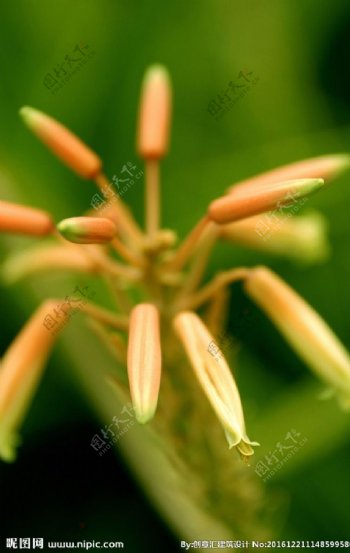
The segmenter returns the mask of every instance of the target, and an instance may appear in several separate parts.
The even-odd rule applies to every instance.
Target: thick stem
[[[159,171],[159,163],[158,159],[146,159],[146,181],[145,196],[146,218],[146,230],[149,237],[153,239],[160,227],[160,187],[159,182],[160,178]]]
[[[112,276],[121,278],[126,279],[132,282],[138,281],[140,276],[140,272],[135,268],[124,265],[113,260],[109,258],[99,246],[91,245],[82,245],[83,251],[104,271]]]
[[[167,263],[166,268],[167,270],[178,271],[182,268],[196,249],[203,233],[208,225],[214,225],[207,216],[204,216],[197,224],[187,236],[182,243],[176,252],[172,260]]]
[[[141,268],[145,265],[144,264],[143,260],[132,252],[117,236],[116,236],[112,239],[111,244],[113,247],[119,254],[122,257],[132,265]]]
[[[88,314],[99,322],[117,329],[118,330],[127,331],[129,322],[127,316],[121,315],[116,314],[98,306],[92,303],[87,303],[82,305],[81,310]]]
[[[183,286],[174,302],[176,303],[180,303],[187,300],[186,299],[197,287],[201,281],[207,266],[210,255],[215,244],[218,234],[216,225],[208,225],[203,233],[200,245],[184,282]]]
[[[186,309],[196,309],[200,306],[205,303],[222,288],[239,280],[245,279],[249,274],[249,269],[242,267],[230,270],[219,274],[209,283],[196,293],[183,300],[181,304],[180,303],[176,305],[176,311]]]

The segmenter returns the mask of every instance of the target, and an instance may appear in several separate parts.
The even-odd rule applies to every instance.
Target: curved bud
[[[167,153],[169,136],[169,132],[171,113],[171,91],[169,75],[166,69],[160,65],[154,65],[149,68],[145,75],[142,87],[139,117],[138,140],[138,150],[141,157],[145,159],[157,159],[161,158]]]
[[[224,428],[226,437],[230,448],[235,446],[242,457],[247,460],[254,452],[252,447],[260,444],[250,441],[246,434],[243,411],[239,393],[231,372],[224,357],[216,345],[213,337],[198,316],[194,312],[185,311],[178,314],[174,320],[174,327],[184,347],[199,382],[211,405]],[[213,357],[215,352],[221,354],[217,357]]]
[[[161,370],[161,353],[159,319],[159,313],[157,308],[151,304],[139,304],[132,311],[130,315],[129,335],[127,359],[128,374],[131,396],[137,420],[141,423],[146,423],[152,418],[155,412],[157,405],[160,384]]]
[[[74,218],[63,219],[57,226],[57,228],[60,233],[65,239],[78,244],[104,244],[110,242],[114,237],[116,235],[117,229],[115,225],[110,219],[95,217],[72,217]]]
[[[329,256],[330,246],[327,237],[327,226],[325,218],[315,211],[298,217],[286,216],[281,216],[275,213],[269,213],[255,216],[220,227],[220,237],[233,242],[265,253],[282,256],[304,263],[315,263],[324,261]]]
[[[230,193],[238,192],[240,189],[250,187],[257,187],[269,185],[287,180],[305,178],[321,178],[328,181],[337,177],[350,167],[350,154],[332,154],[303,160],[279,167],[239,182],[228,189]]]
[[[30,107],[25,106],[20,109],[20,114],[25,123],[38,137],[60,160],[82,177],[88,179],[93,179],[101,172],[102,162],[95,152],[93,151],[74,134],[59,122],[42,112]]]
[[[244,284],[246,292],[263,310],[274,323],[296,352],[314,372],[338,392],[340,400],[343,406],[350,407],[350,358],[348,353],[337,337],[316,311],[309,305],[286,283],[270,270],[264,267],[257,267],[251,271]]]
[[[274,210],[279,207],[291,205],[303,197],[316,191],[325,184],[322,179],[299,179],[297,180],[285,181],[259,188],[255,187],[249,188],[241,188],[238,192],[225,196],[213,201],[209,207],[208,214],[211,219],[218,224],[225,224],[246,218],[261,213]]]
[[[49,213],[42,210],[8,202],[0,201],[0,232],[6,232],[36,236],[44,236],[50,234],[54,228],[54,224]]]
[[[71,244],[53,244],[51,245],[42,245],[27,249],[9,256],[2,266],[2,276],[5,282],[12,283],[35,273],[55,270],[59,269],[67,271],[74,271],[90,273],[98,271],[99,265],[78,246],[74,246]]]
[[[7,461],[13,461],[15,457],[15,450],[19,440],[17,430],[24,418],[29,405],[37,387],[48,356],[56,338],[44,325],[45,318],[57,305],[57,301],[47,300],[35,312],[9,347],[2,360],[0,372],[0,457]]]

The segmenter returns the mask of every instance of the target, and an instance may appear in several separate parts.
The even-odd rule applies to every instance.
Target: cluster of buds
[[[154,65],[146,73],[141,93],[137,150],[145,165],[145,230],[138,224],[127,206],[116,193],[106,209],[90,210],[82,216],[63,220],[55,224],[50,214],[38,209],[0,202],[0,231],[50,238],[45,244],[9,258],[2,268],[4,277],[12,281],[34,272],[63,269],[101,276],[111,283],[119,312],[109,311],[91,302],[84,304],[84,310],[127,368],[131,396],[137,420],[146,424],[156,413],[162,370],[162,343],[161,328],[172,329],[188,360],[201,387],[223,428],[230,448],[235,447],[243,459],[248,460],[257,444],[247,436],[240,393],[224,355],[214,358],[208,346],[215,341],[217,328],[224,321],[227,308],[227,290],[235,281],[241,281],[247,294],[271,319],[292,347],[311,369],[337,393],[343,406],[350,405],[350,359],[346,350],[320,316],[293,290],[269,269],[240,267],[220,273],[209,283],[201,285],[212,248],[218,240],[225,239],[254,245],[253,224],[262,214],[274,211],[281,203],[285,206],[317,191],[350,165],[350,156],[343,154],[324,156],[292,164],[249,179],[230,187],[226,194],[212,202],[203,217],[178,247],[175,232],[160,227],[160,162],[167,152],[171,111],[171,87],[166,68]],[[43,327],[43,318],[54,300],[48,300],[39,307],[2,358],[0,376],[0,456],[6,460],[13,460],[18,439],[17,434],[55,339]],[[20,112],[26,124],[57,157],[81,177],[93,180],[105,197],[112,185],[104,174],[100,157],[65,127],[50,117],[30,107],[23,107]],[[287,254],[290,248],[296,251],[306,245],[312,252],[322,243],[324,228],[317,217],[304,215],[303,222],[309,233],[302,232],[298,218],[288,220],[288,229],[276,227],[273,238],[274,250]],[[204,307],[206,325],[194,311]],[[143,297],[142,303],[133,306],[134,297]]]

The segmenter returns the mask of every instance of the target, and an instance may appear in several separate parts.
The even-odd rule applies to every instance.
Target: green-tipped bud
[[[166,68],[160,65],[153,65],[147,71],[144,78],[142,89],[140,107],[138,135],[138,150],[141,157],[145,159],[158,159],[163,157],[166,153],[168,148],[170,120],[171,116],[171,90],[170,79]]]
[[[68,241],[80,244],[104,244],[110,242],[114,237],[116,235],[117,229],[115,225],[110,219],[96,217],[73,217],[75,218],[64,219],[56,226],[61,235]]]
[[[219,224],[224,224],[240,220],[268,211],[272,211],[283,206],[291,205],[305,196],[312,194],[324,185],[323,179],[298,179],[296,180],[285,181],[262,187],[242,187],[236,192],[218,199],[210,204],[208,212],[209,217],[215,222]]]
[[[100,158],[72,132],[56,120],[42,112],[31,107],[25,106],[20,109],[20,115],[25,123],[34,134],[62,161],[74,171],[84,178],[93,179],[100,173],[102,165]]]

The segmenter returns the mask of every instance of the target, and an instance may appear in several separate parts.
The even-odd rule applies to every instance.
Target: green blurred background
[[[95,191],[92,183],[81,181],[64,167],[24,128],[16,112],[25,103],[51,114],[75,131],[102,156],[108,176],[116,175],[126,161],[133,161],[141,168],[134,149],[139,87],[145,68],[154,61],[167,65],[172,76],[175,102],[171,152],[163,164],[163,218],[165,227],[176,227],[181,237],[203,213],[209,201],[236,180],[283,163],[325,153],[350,150],[350,4],[345,0],[321,3],[316,0],[206,0],[186,2],[87,0],[67,0],[1,2],[0,35],[0,197],[52,210],[57,220],[86,210]],[[86,343],[76,343],[73,354],[61,346],[53,356],[23,431],[24,444],[15,465],[0,465],[1,491],[1,537],[30,536],[63,539],[125,540],[126,551],[180,551],[178,538],[174,538],[131,479],[122,460],[111,452],[99,458],[90,446],[91,437],[101,426],[91,402],[81,393],[72,365],[95,360]],[[282,498],[283,507],[276,523],[276,536],[286,539],[349,539],[350,511],[348,466],[350,451],[349,415],[341,414],[335,402],[319,403],[316,396],[322,390],[263,316],[235,288],[233,296],[230,323],[233,332],[244,309],[252,311],[251,323],[238,330],[241,346],[238,379],[244,391],[251,435],[265,445],[259,456],[269,451],[293,427],[309,439],[307,444],[267,485]],[[315,266],[299,266],[227,245],[220,247],[211,264],[210,272],[240,263],[268,263],[314,304],[350,349],[349,317],[350,305],[350,267],[349,174],[310,201],[308,206],[319,209],[329,218],[333,253],[328,262]],[[1,352],[6,348],[41,296],[69,294],[80,279],[74,276],[65,280],[55,276],[33,279],[10,288],[0,284]],[[207,112],[208,104],[243,70],[251,70],[260,80],[255,88],[218,121]],[[55,95],[45,84],[45,80],[81,42],[96,53]],[[31,241],[5,236],[0,241],[1,260],[12,250],[21,248]],[[126,197],[138,217],[142,219],[143,191],[134,186]],[[98,283],[91,282],[99,294]]]

